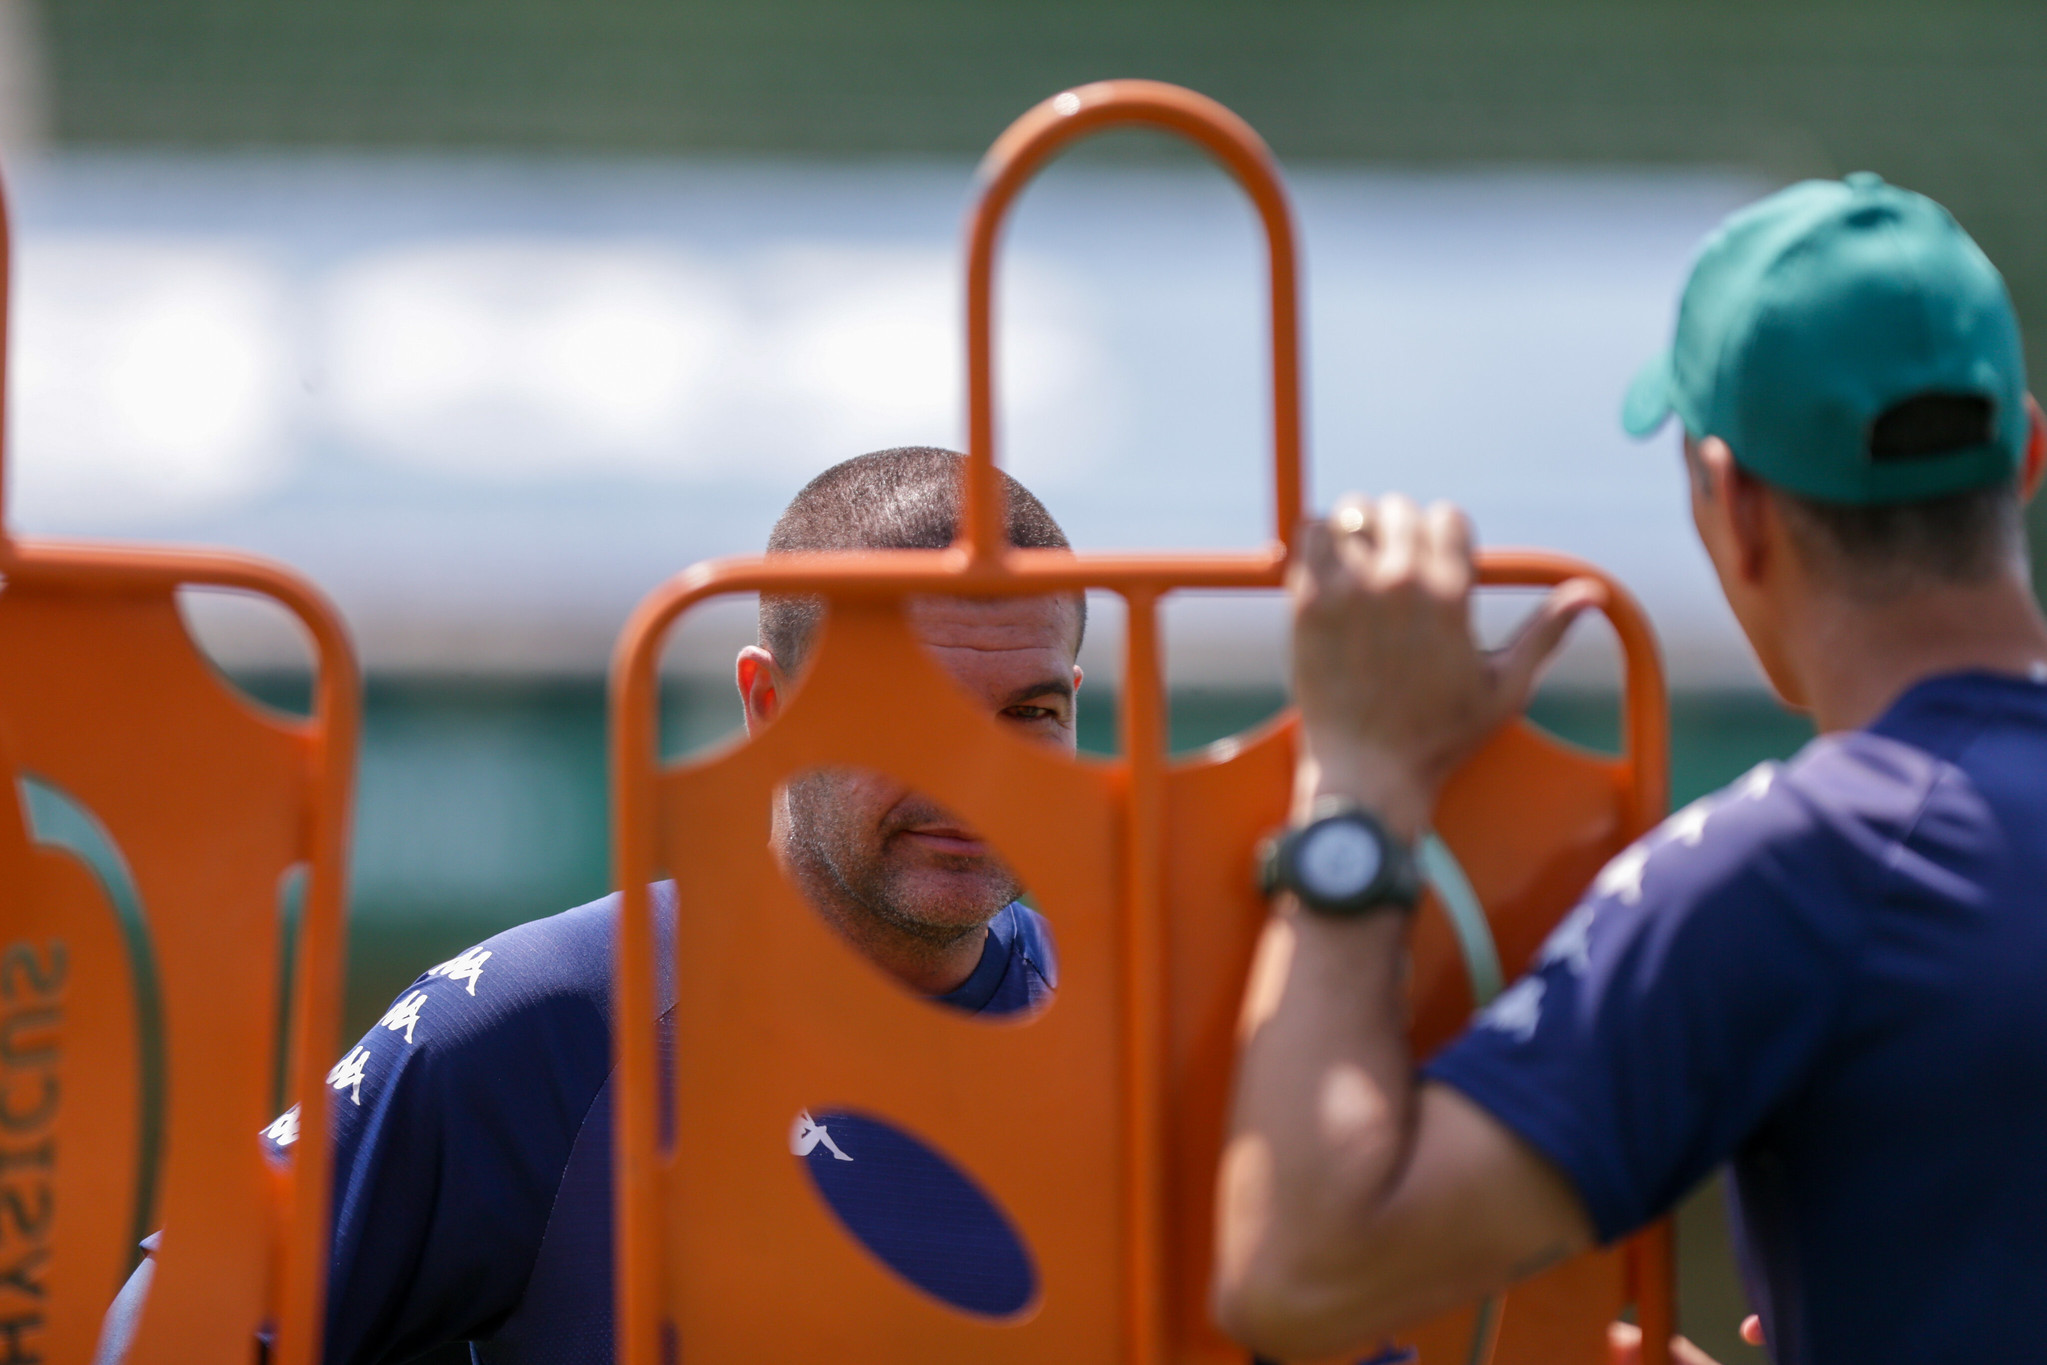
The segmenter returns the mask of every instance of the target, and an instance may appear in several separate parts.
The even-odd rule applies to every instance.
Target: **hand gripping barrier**
[[[274,1327],[273,1362],[308,1365],[319,1359],[329,1216],[325,1069],[336,1052],[343,964],[343,879],[347,812],[357,733],[357,674],[338,616],[313,587],[273,564],[226,553],[17,540],[0,529],[0,978],[0,1361],[88,1362],[140,1232],[162,1228],[156,1272],[128,1365],[247,1365],[264,1324]],[[184,585],[240,590],[278,601],[310,631],[318,656],[314,715],[305,720],[257,709],[224,682],[187,634],[174,595]],[[77,856],[33,843],[18,794],[22,777],[57,791],[91,816],[116,851],[140,911],[134,949],[105,887]],[[290,996],[288,1095],[302,1106],[305,1133],[289,1169],[272,1169],[256,1136],[275,1116],[280,1020],[281,880],[303,865],[305,878]],[[144,1073],[162,1100],[160,1116],[146,1113]],[[141,1135],[160,1120],[157,1160]],[[0,215],[0,288],[8,252]]]
[[[645,599],[618,644],[612,680],[615,872],[625,900],[617,949],[621,1106],[616,1130],[620,1356],[625,1365],[813,1359],[1148,1365],[1245,1361],[1205,1320],[1212,1197],[1242,983],[1265,908],[1252,887],[1253,847],[1287,812],[1294,730],[1289,718],[1176,765],[1166,759],[1157,605],[1172,590],[1279,588],[1302,505],[1295,275],[1290,211],[1270,156],[1251,128],[1211,100],[1169,85],[1121,80],[1068,91],[1028,112],[999,139],[984,162],[968,237],[969,437],[961,538],[948,550],[731,559],[696,565]],[[1214,554],[1071,554],[1006,548],[994,459],[992,276],[998,234],[1010,202],[1047,159],[1081,136],[1127,124],[1175,132],[1211,152],[1248,191],[1266,230],[1270,283],[1275,540],[1259,551]],[[881,769],[961,815],[1004,853],[1056,928],[1063,973],[1057,1002],[1025,1026],[996,1026],[948,1015],[894,987],[841,943],[780,876],[768,847],[767,809],[777,784],[821,764]],[[1486,909],[1508,970],[1519,970],[1604,861],[1660,818],[1665,802],[1664,698],[1650,631],[1632,599],[1610,582],[1608,606],[1627,664],[1626,754],[1616,762],[1565,748],[1519,721],[1505,728],[1449,785],[1437,826]],[[1035,1298],[998,1322],[956,1311],[897,1280],[837,1227],[788,1152],[792,1115],[837,1103],[883,1117],[953,1157],[1013,1219],[1039,1271]],[[1077,760],[998,731],[922,653],[898,608],[907,594],[1035,595],[1085,588],[1118,592],[1129,608],[1119,761]],[[757,738],[694,763],[663,764],[657,751],[658,656],[679,615],[715,595],[757,591],[821,595],[830,608],[802,687]],[[1668,1243],[1658,1234],[1629,1254],[1592,1255],[1521,1286],[1485,1322],[1473,1356],[1473,1311],[1420,1329],[1428,1360],[1603,1361],[1606,1323],[1632,1300],[1658,1362],[1670,1319]],[[1449,1035],[1473,1003],[1441,908],[1424,914],[1415,937],[1416,1042],[1426,1049]],[[674,878],[672,1115],[661,1104],[653,880]],[[1484,582],[1541,586],[1596,572],[1552,555],[1487,555]]]

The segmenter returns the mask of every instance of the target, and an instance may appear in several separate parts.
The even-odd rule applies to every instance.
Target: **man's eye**
[[[1036,722],[1049,719],[1056,720],[1060,714],[1052,708],[1037,706],[1016,706],[1008,708],[1002,713],[1005,717],[1026,722]]]

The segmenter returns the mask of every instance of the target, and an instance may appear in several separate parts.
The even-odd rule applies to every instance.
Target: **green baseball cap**
[[[2004,280],[1982,251],[1945,209],[1929,199],[1860,171],[1841,181],[1808,181],[1791,186],[1731,215],[1704,244],[1683,294],[1673,345],[1639,372],[1623,405],[1623,427],[1644,438],[1675,412],[1692,436],[1723,438],[1741,466],[1768,482],[1818,501],[1881,504],[1934,498],[2011,479],[2020,468],[2029,428],[2021,335]],[[1937,409],[1932,430],[1898,439],[1900,404],[1908,415]]]

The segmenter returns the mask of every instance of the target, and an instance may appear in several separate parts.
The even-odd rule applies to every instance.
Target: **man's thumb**
[[[1513,639],[1495,655],[1495,668],[1500,687],[1499,697],[1506,712],[1518,711],[1525,705],[1542,667],[1559,648],[1575,620],[1586,610],[1606,603],[1606,588],[1596,580],[1578,577],[1557,586],[1522,626]]]

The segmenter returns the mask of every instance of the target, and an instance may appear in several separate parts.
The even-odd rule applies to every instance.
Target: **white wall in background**
[[[11,373],[15,401],[13,494],[29,527],[42,519],[94,530],[163,522],[240,504],[275,488],[289,474],[290,294],[282,274],[249,245],[77,235],[29,238],[20,246]]]
[[[66,156],[25,164],[13,174],[19,244],[9,515],[25,531],[217,540],[280,556],[314,575],[344,606],[373,666],[598,669],[631,602],[662,577],[698,557],[757,550],[779,506],[814,471],[866,448],[962,439],[958,229],[970,175],[966,166]],[[1488,543],[1546,544],[1601,562],[1638,589],[1659,619],[1681,680],[1719,682],[1753,675],[1687,528],[1672,449],[1627,443],[1614,416],[1630,373],[1663,339],[1694,242],[1719,216],[1763,187],[1716,174],[1397,174],[1310,169],[1293,174],[1305,259],[1313,485],[1321,502],[1348,485],[1453,498],[1471,508]],[[1218,176],[1191,167],[1056,168],[1023,202],[1004,262],[1001,349],[1005,457],[1086,547],[1246,545],[1268,535],[1262,272],[1249,214]],[[1200,609],[1177,628],[1186,677],[1275,677],[1278,614]]]

